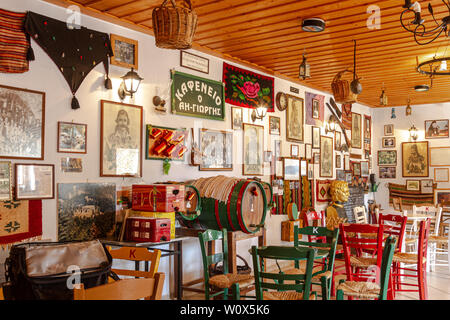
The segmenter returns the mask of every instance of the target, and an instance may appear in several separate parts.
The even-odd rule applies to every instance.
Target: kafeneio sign
[[[173,114],[204,118],[212,120],[216,120],[225,121],[225,115],[224,86],[222,82],[215,81],[198,77],[173,70],[171,71],[172,81],[172,100],[171,109]]]

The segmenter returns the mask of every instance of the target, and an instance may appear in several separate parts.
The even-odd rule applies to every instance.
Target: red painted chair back
[[[395,251],[397,252],[401,250],[404,237],[406,228],[407,216],[403,216],[394,214],[383,214],[379,213],[379,224],[382,225],[390,226],[390,228],[385,228],[384,231],[385,234],[390,235],[397,239],[397,246]]]
[[[312,226],[317,227],[315,226],[322,227],[326,227],[325,213],[324,211],[318,212],[317,212],[312,208],[304,208],[301,213],[301,218],[303,221],[303,226],[306,227]],[[308,235],[308,242],[319,242],[326,243],[327,241],[326,237],[322,236],[312,236]]]
[[[426,221],[421,221],[420,224],[419,234],[418,247],[417,256],[418,254],[418,264],[423,262],[424,266],[425,266],[427,262],[425,258],[427,257],[428,243],[429,235],[430,231],[431,219],[427,217]],[[425,267],[424,270],[426,270]]]

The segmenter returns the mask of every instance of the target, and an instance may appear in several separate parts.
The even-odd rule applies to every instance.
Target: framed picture
[[[449,138],[449,120],[447,119],[443,119],[441,120],[426,120],[425,123],[425,138],[428,139],[445,138]]]
[[[336,169],[341,169],[342,167],[342,156],[339,154],[337,154],[335,155]]]
[[[11,162],[7,161],[0,161],[0,201],[11,201],[12,199],[12,182],[11,184],[12,178],[11,180],[12,171]]]
[[[366,160],[370,158],[370,151],[368,150],[364,150],[364,159],[366,159]]]
[[[308,170],[308,180],[313,180],[314,178],[314,165],[313,163],[309,163],[307,164]]]
[[[83,124],[64,122],[58,122],[58,152],[63,153],[76,153],[87,154],[87,125]]]
[[[262,126],[244,123],[243,126],[244,131],[243,138],[243,175],[264,175],[264,163],[263,159],[264,143],[264,127]]]
[[[429,177],[428,148],[428,141],[423,141],[421,142],[402,142],[402,177]]]
[[[269,116],[269,134],[274,135],[280,135],[280,118],[278,117],[273,116]]]
[[[138,41],[134,40],[114,34],[111,34],[110,37],[111,44],[114,55],[110,58],[111,64],[130,69],[131,67],[138,71]]]
[[[181,50],[180,53],[180,66],[207,74],[209,74],[209,59],[191,53],[183,50]]]
[[[232,132],[204,129],[200,129],[200,151],[202,155],[201,163],[198,170],[205,171],[218,171],[233,170],[233,134]]]
[[[271,151],[264,151],[264,162],[270,162],[268,163],[272,162],[273,155]]]
[[[406,180],[406,190],[411,191],[420,191],[420,180]]]
[[[361,170],[361,176],[369,176],[369,162],[367,161],[362,161],[360,162]]]
[[[307,171],[308,164],[306,160],[301,160],[300,165],[300,172],[301,176],[307,176],[308,172]]]
[[[341,132],[338,131],[334,131],[335,145],[335,149],[336,151],[340,151],[342,146],[341,137]]]
[[[281,157],[282,151],[282,147],[281,140],[275,140],[274,143],[274,155],[275,161],[279,161]]]
[[[357,149],[361,149],[361,122],[362,124],[361,114],[355,113],[352,112],[352,120],[351,141],[351,147]]]
[[[361,163],[359,162],[352,162],[352,172],[353,176],[361,176]]]
[[[321,136],[320,160],[320,177],[332,177],[334,168],[333,167],[333,137]]]
[[[427,180],[421,180],[421,193],[429,193],[427,194],[433,193],[434,188],[433,184],[433,180],[429,179],[425,179]]]
[[[66,157],[68,158],[61,158],[61,171],[64,172],[74,172],[78,173],[82,172],[82,159],[80,158],[72,158]]]
[[[162,160],[167,159],[177,161],[183,161],[185,153],[188,149],[185,144],[187,138],[189,134],[188,130],[184,128],[173,128],[158,126],[147,124],[146,127],[146,154],[145,152],[146,159],[155,160]],[[199,159],[197,163],[201,163]]]
[[[315,149],[319,149],[320,147],[320,127],[318,127],[312,126],[312,148]]]
[[[345,171],[343,170],[336,170],[336,180],[345,181]]]
[[[54,164],[19,164],[15,163],[15,200],[54,199]]]
[[[378,165],[381,166],[390,166],[397,165],[397,151],[395,150],[379,150],[378,153]]]
[[[388,125],[384,125],[384,135],[387,136],[393,136],[394,134],[394,125],[392,124],[386,124]]]
[[[394,137],[383,137],[382,140],[382,148],[395,148],[396,146],[396,138]]]
[[[312,99],[312,118],[315,119],[320,119],[320,101],[317,99]]]
[[[352,172],[346,172],[345,175],[345,181],[349,183],[350,185],[353,181],[353,176]]]
[[[440,188],[438,189],[434,189],[434,202],[435,204],[439,204],[443,206],[449,206],[450,204],[450,189]]]
[[[350,165],[350,156],[347,154],[345,154],[344,157],[344,171],[349,171],[351,170]]]
[[[142,145],[143,123],[143,116],[142,107],[134,105],[114,102],[112,101],[101,100],[101,115],[100,176],[105,177],[142,177]]]
[[[44,148],[45,108],[45,93],[41,92],[0,85],[0,128],[2,128],[0,132],[1,137],[0,142],[0,158],[25,159],[44,160]]]
[[[449,182],[449,168],[434,168],[434,181],[437,182]]]
[[[371,116],[365,115],[364,116],[364,138],[369,140],[370,142],[371,136]]]
[[[299,146],[297,145],[292,144],[291,147],[291,157],[299,157]]]
[[[436,167],[445,166],[450,166],[450,147],[430,147],[429,150],[429,162],[430,166]]]
[[[242,108],[238,107],[231,107],[232,117],[232,129],[235,130],[242,130],[243,126],[243,112]]]
[[[312,159],[312,145],[310,144],[305,144],[305,158],[308,160]]]
[[[299,180],[300,178],[300,159],[296,158],[283,158],[283,179],[286,180]]]
[[[304,134],[304,99],[300,98],[287,94],[287,104],[286,127],[286,140],[293,142],[303,142]]]
[[[395,179],[396,177],[396,167],[379,167],[379,178],[382,179]]]
[[[313,160],[314,164],[319,164],[320,162],[320,153],[313,153]]]

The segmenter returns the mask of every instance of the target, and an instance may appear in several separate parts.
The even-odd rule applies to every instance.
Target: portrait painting
[[[269,116],[269,134],[274,135],[280,135],[280,119],[279,117]]]
[[[0,161],[0,201],[11,201],[12,199],[12,176],[11,178],[12,171],[11,162],[7,161]]]
[[[116,176],[127,177],[142,177],[142,162],[141,158],[142,150],[142,136],[143,128],[142,107],[134,105],[101,100],[101,133],[100,156],[100,176],[107,176],[112,177]]]
[[[312,126],[312,148],[315,149],[319,149],[320,147],[320,127],[318,127]]]
[[[287,95],[287,100],[288,104],[286,112],[287,112],[286,119],[286,140],[294,142],[303,142],[304,132],[304,118],[303,120],[304,108],[303,99],[291,95]]]
[[[378,153],[378,165],[381,166],[392,166],[397,164],[397,151],[395,150],[379,150]]]
[[[263,175],[264,173],[264,133],[264,127],[262,126],[244,123],[243,127],[244,131],[243,138],[243,175]]]
[[[58,122],[58,152],[65,153],[87,153],[86,143],[87,141],[87,125],[83,124],[64,122]]]
[[[45,117],[45,93],[41,92],[0,85],[0,158],[26,159],[43,160],[44,156],[44,139]]]
[[[242,108],[238,107],[231,107],[232,117],[232,129],[237,130],[242,130],[243,118],[243,112]]]
[[[111,33],[111,44],[114,55],[111,58],[111,64],[126,68],[133,68],[138,71],[138,41],[117,35]]]
[[[201,129],[200,134],[200,151],[202,155],[201,162],[199,169],[202,170],[214,170],[218,171],[227,170],[233,170],[233,133],[231,132],[206,129]]]
[[[403,177],[429,177],[428,151],[428,141],[423,141],[421,142],[402,142],[402,173]]]
[[[396,177],[396,167],[379,167],[379,178],[382,179],[395,179]]]
[[[320,161],[320,177],[332,177],[334,168],[333,163],[333,137],[321,136]]]
[[[359,149],[361,149],[361,114],[355,113],[352,112],[352,121],[351,140],[351,144],[352,148]]]
[[[426,120],[425,123],[425,138],[428,139],[445,138],[449,138],[449,121],[448,119],[444,119],[442,120]]]

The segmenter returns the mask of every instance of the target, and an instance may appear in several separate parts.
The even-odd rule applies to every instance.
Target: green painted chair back
[[[387,294],[389,285],[389,281],[392,263],[393,257],[395,251],[396,245],[396,239],[390,236],[386,240],[383,252],[381,265],[380,286],[380,300],[387,300]]]
[[[269,289],[279,291],[295,291],[303,294],[303,299],[308,300],[310,296],[311,283],[313,267],[316,249],[303,247],[270,246],[257,248],[256,246],[252,246],[251,250],[253,261],[256,297],[257,300],[263,300],[263,292]],[[269,260],[286,260],[295,261],[306,260],[306,269],[304,274],[287,274],[276,272],[272,273],[265,271],[264,259]],[[290,283],[285,283],[285,281],[290,281]]]

